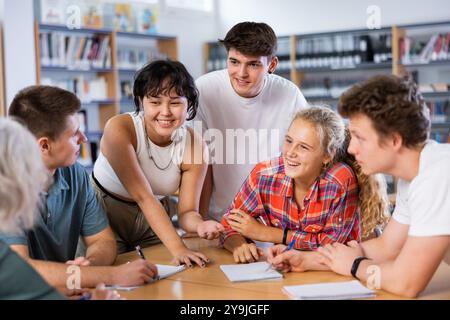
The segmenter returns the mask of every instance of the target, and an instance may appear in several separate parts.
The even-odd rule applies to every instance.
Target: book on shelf
[[[450,86],[450,84],[444,83],[435,83],[429,84],[421,83],[423,84],[419,84],[419,89],[421,93],[434,93],[445,92],[449,92]]]
[[[65,1],[61,0],[40,0],[40,18],[42,23],[49,24],[64,24],[65,18],[65,13],[66,5]]]
[[[343,34],[316,36],[318,37],[300,37],[297,42],[297,47],[296,68],[329,68],[333,69],[348,68],[353,68],[363,63],[380,63],[387,62],[392,60],[391,49],[391,33],[377,35],[373,34],[356,35],[341,33]]]
[[[287,71],[291,70],[290,51],[290,38],[286,37],[287,38],[279,38],[277,41],[277,53],[276,53],[279,59],[277,67],[278,72]]]
[[[157,24],[159,12],[155,6],[151,6],[143,4],[139,5],[135,5],[134,9],[136,20],[136,32],[146,34],[153,34],[157,33]]]
[[[43,31],[39,33],[40,55],[40,59],[42,67],[66,67],[69,69],[74,69],[87,70],[91,68],[111,68],[111,60],[110,35],[82,35],[68,34],[61,32],[49,32]]]
[[[135,31],[135,24],[133,12],[131,4],[123,3],[116,3],[114,7],[114,11],[115,13],[113,23],[114,29],[118,31],[131,32]]]
[[[78,161],[81,165],[86,166],[91,166],[93,163],[90,144],[87,140],[86,142],[81,143],[79,153]],[[77,114],[80,126],[80,131],[84,133],[84,135],[87,131],[87,114],[86,110],[80,110]]]
[[[130,80],[122,80],[120,82],[121,98],[124,99],[132,99],[133,97],[133,88],[132,81]]]
[[[207,64],[207,71],[209,72],[211,71],[225,69],[227,66],[227,53],[223,45],[219,43],[214,43],[209,45],[209,54]]]
[[[83,26],[87,28],[102,28],[103,26],[103,5],[101,1],[97,0],[89,0],[91,1],[86,1],[83,10]]]
[[[363,77],[348,77],[341,79],[330,79],[328,76],[323,78],[311,79],[306,79],[302,82],[301,89],[303,94],[308,98],[339,98],[341,94],[350,88],[353,84],[367,80]]]
[[[46,85],[55,86],[75,93],[82,103],[89,103],[95,101],[101,101],[108,100],[107,89],[107,83],[105,78],[100,76],[93,78],[88,78],[83,75],[75,75],[77,76],[68,77],[58,80],[50,78],[41,78],[41,84]]]
[[[441,61],[450,60],[450,53],[449,49],[450,43],[450,31],[449,33],[435,34],[424,36],[413,37],[405,36],[399,40],[400,54],[400,60],[405,65],[417,63],[429,63],[435,61]]]
[[[147,47],[145,48],[122,48],[118,49],[117,53],[118,65],[119,69],[138,70],[151,61],[159,59],[166,59],[168,56],[161,52],[155,47]]]
[[[430,118],[432,122],[437,123],[443,123],[450,122],[450,99],[445,100],[431,101],[427,101],[426,103],[430,111]],[[449,127],[450,129],[450,124]]]

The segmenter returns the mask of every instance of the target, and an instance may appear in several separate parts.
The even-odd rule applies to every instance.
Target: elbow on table
[[[397,286],[391,290],[390,291],[395,294],[408,298],[412,298],[413,299],[418,297],[420,293],[424,290],[424,287],[417,285],[419,284],[413,283],[409,284],[403,283]]]

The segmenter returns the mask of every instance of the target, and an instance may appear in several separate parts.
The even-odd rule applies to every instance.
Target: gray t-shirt
[[[109,224],[105,213],[95,194],[86,171],[82,166],[77,163],[69,167],[57,169],[54,176],[54,182],[45,196],[45,200],[37,218],[34,228],[21,234],[10,235],[0,234],[0,240],[10,245],[19,244],[28,246],[30,257],[34,259],[61,262],[74,259],[76,252],[79,236],[85,237],[94,235],[105,229]]]

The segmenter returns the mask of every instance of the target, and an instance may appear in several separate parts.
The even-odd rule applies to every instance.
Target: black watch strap
[[[354,261],[351,268],[351,275],[355,278],[359,280],[359,279],[356,275],[361,261],[365,260],[369,260],[369,258],[365,257],[359,257],[354,260]]]
[[[286,227],[283,231],[283,235],[282,244],[287,245],[287,240],[288,230]]]

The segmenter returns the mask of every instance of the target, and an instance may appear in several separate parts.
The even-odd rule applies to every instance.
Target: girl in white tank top
[[[137,245],[146,246],[162,241],[173,255],[177,263],[190,265],[194,262],[203,267],[208,260],[204,254],[187,249],[175,230],[167,211],[160,203],[163,198],[179,192],[178,210],[178,225],[187,232],[196,232],[201,237],[209,239],[217,238],[223,229],[222,225],[214,221],[204,221],[198,212],[200,195],[208,165],[203,160],[204,144],[201,137],[185,126],[185,118],[192,119],[195,115],[198,104],[198,93],[193,80],[183,65],[178,62],[161,60],[150,63],[139,71],[135,78],[133,90],[136,112],[116,116],[110,119],[105,127],[101,143],[101,152],[95,164],[92,178],[94,186],[106,209],[112,228],[115,232],[120,252],[131,250]]]

